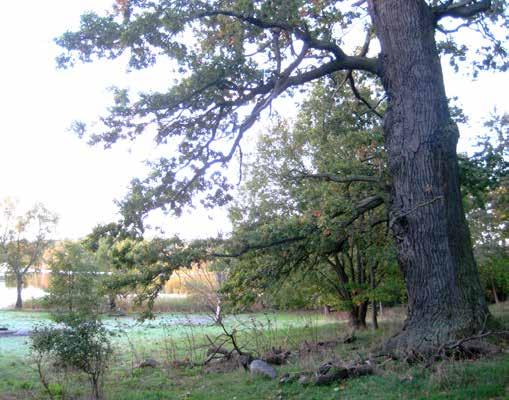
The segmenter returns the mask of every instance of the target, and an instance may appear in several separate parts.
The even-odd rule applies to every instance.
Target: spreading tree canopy
[[[307,89],[306,83],[339,71],[348,73],[352,92],[376,112],[375,104],[361,96],[356,87],[356,79],[362,74],[380,82],[388,99],[383,128],[391,184],[389,214],[400,266],[405,277],[409,302],[408,317],[403,330],[388,342],[388,348],[425,350],[453,339],[481,330],[489,317],[472,252],[472,247],[461,201],[456,150],[458,130],[452,118],[445,92],[440,55],[446,55],[453,66],[460,68],[466,59],[474,74],[483,69],[507,69],[507,53],[503,43],[508,21],[504,0],[319,0],[315,1],[231,0],[124,0],[109,14],[101,16],[94,13],[83,15],[79,31],[65,33],[56,41],[66,50],[58,60],[62,67],[70,66],[77,61],[90,62],[100,58],[118,58],[126,53],[130,69],[146,69],[161,59],[169,59],[168,90],[133,95],[120,88],[114,90],[114,104],[101,120],[103,126],[88,136],[91,142],[109,146],[120,140],[153,133],[157,145],[168,148],[168,156],[152,161],[153,171],[148,178],[134,181],[127,200],[121,204],[127,222],[141,227],[143,216],[150,210],[158,207],[179,213],[198,196],[207,205],[223,204],[229,200],[232,183],[222,169],[237,155],[242,156],[242,139],[278,97]],[[80,134],[88,134],[84,123],[77,123],[75,127]]]

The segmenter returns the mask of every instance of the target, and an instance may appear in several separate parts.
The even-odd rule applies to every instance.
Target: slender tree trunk
[[[378,329],[377,310],[377,306],[376,301],[374,298],[371,300],[372,312],[372,326],[374,330]],[[372,292],[376,289],[376,282],[375,275],[377,267],[377,264],[375,264],[371,263],[370,268],[370,285]],[[373,295],[374,293],[372,293],[372,297]]]
[[[479,331],[489,316],[472,251],[471,241],[462,206],[459,184],[456,148],[459,131],[450,116],[439,57],[434,36],[434,18],[424,0],[370,0],[370,10],[381,45],[381,72],[383,84],[388,96],[388,107],[384,122],[385,145],[387,149],[392,185],[390,212],[392,229],[396,240],[399,263],[404,275],[408,294],[408,316],[402,331],[387,343],[387,349],[401,351],[410,350],[425,351],[452,339]]]
[[[23,282],[23,275],[18,273],[16,274],[17,294],[17,298],[15,306],[16,309],[21,309],[23,306],[22,296]]]
[[[495,303],[498,304],[500,302],[498,296],[495,284],[493,278],[491,278],[492,290],[493,295]]]
[[[217,325],[221,325],[223,321],[222,320],[222,303],[220,298],[218,298],[216,302],[216,306],[215,311],[214,320]]]

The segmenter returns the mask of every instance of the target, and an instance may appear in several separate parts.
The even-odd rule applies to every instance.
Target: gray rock
[[[264,361],[258,359],[253,361],[249,364],[249,369],[251,373],[251,374],[264,376],[271,379],[275,379],[277,375],[277,373],[275,369],[267,363]]]

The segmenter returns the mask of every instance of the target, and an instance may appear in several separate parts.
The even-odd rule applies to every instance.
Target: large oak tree
[[[92,13],[83,16],[79,32],[66,32],[57,42],[67,50],[59,59],[61,66],[69,66],[78,60],[86,62],[128,54],[130,68],[144,70],[162,58],[170,58],[168,78],[177,78],[167,91],[146,93],[133,97],[126,90],[115,89],[115,103],[102,121],[104,129],[91,135],[90,141],[108,146],[120,139],[130,139],[155,130],[155,141],[162,146],[176,145],[169,155],[153,162],[153,172],[146,180],[134,180],[128,200],[121,204],[127,221],[138,225],[150,209],[168,208],[178,213],[196,197],[207,205],[222,204],[229,200],[231,184],[221,170],[241,152],[242,138],[278,97],[306,87],[306,83],[338,71],[351,71],[352,89],[356,95],[354,75],[365,74],[380,81],[387,97],[387,111],[384,118],[384,134],[391,179],[390,224],[396,241],[399,262],[405,278],[409,298],[408,316],[403,330],[387,344],[389,348],[426,350],[430,347],[482,329],[489,315],[480,284],[460,195],[456,149],[458,130],[449,110],[440,60],[440,51],[447,53],[453,66],[473,52],[473,70],[506,67],[506,51],[497,36],[506,28],[505,0],[368,0],[351,1],[315,0],[261,1],[239,0],[126,0],[117,2],[116,12],[103,16]],[[475,49],[462,42],[462,30],[478,31],[481,44]],[[369,45],[375,37],[381,52],[373,56]],[[497,32],[491,32],[490,23],[502,23]],[[76,129],[84,134],[86,125],[77,122]],[[359,31],[365,31],[365,39],[360,39]]]

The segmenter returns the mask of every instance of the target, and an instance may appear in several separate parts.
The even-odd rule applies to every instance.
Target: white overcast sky
[[[116,210],[113,200],[122,198],[132,177],[142,175],[143,168],[141,161],[150,155],[151,146],[138,146],[131,149],[126,145],[105,151],[98,147],[91,148],[67,130],[74,119],[90,120],[103,113],[110,100],[107,88],[113,84],[138,88],[143,79],[143,87],[155,87],[165,79],[164,74],[126,77],[120,64],[104,63],[79,66],[71,70],[56,70],[54,58],[60,52],[52,40],[62,32],[78,27],[80,14],[87,10],[103,10],[110,7],[112,0],[13,0],[1,0],[0,27],[0,45],[2,56],[0,73],[0,197],[8,196],[18,198],[24,206],[41,201],[60,215],[57,238],[78,238],[84,236],[98,223],[106,223],[117,219]],[[506,100],[509,90],[507,75],[484,74],[476,82],[446,71],[446,83],[449,96],[457,95],[467,115],[471,116],[472,128],[462,127],[460,149],[465,150],[479,132],[475,127],[495,106],[500,110],[509,111]],[[229,229],[223,212],[193,211],[180,220],[166,219],[165,231],[179,233],[186,238],[209,236]]]

